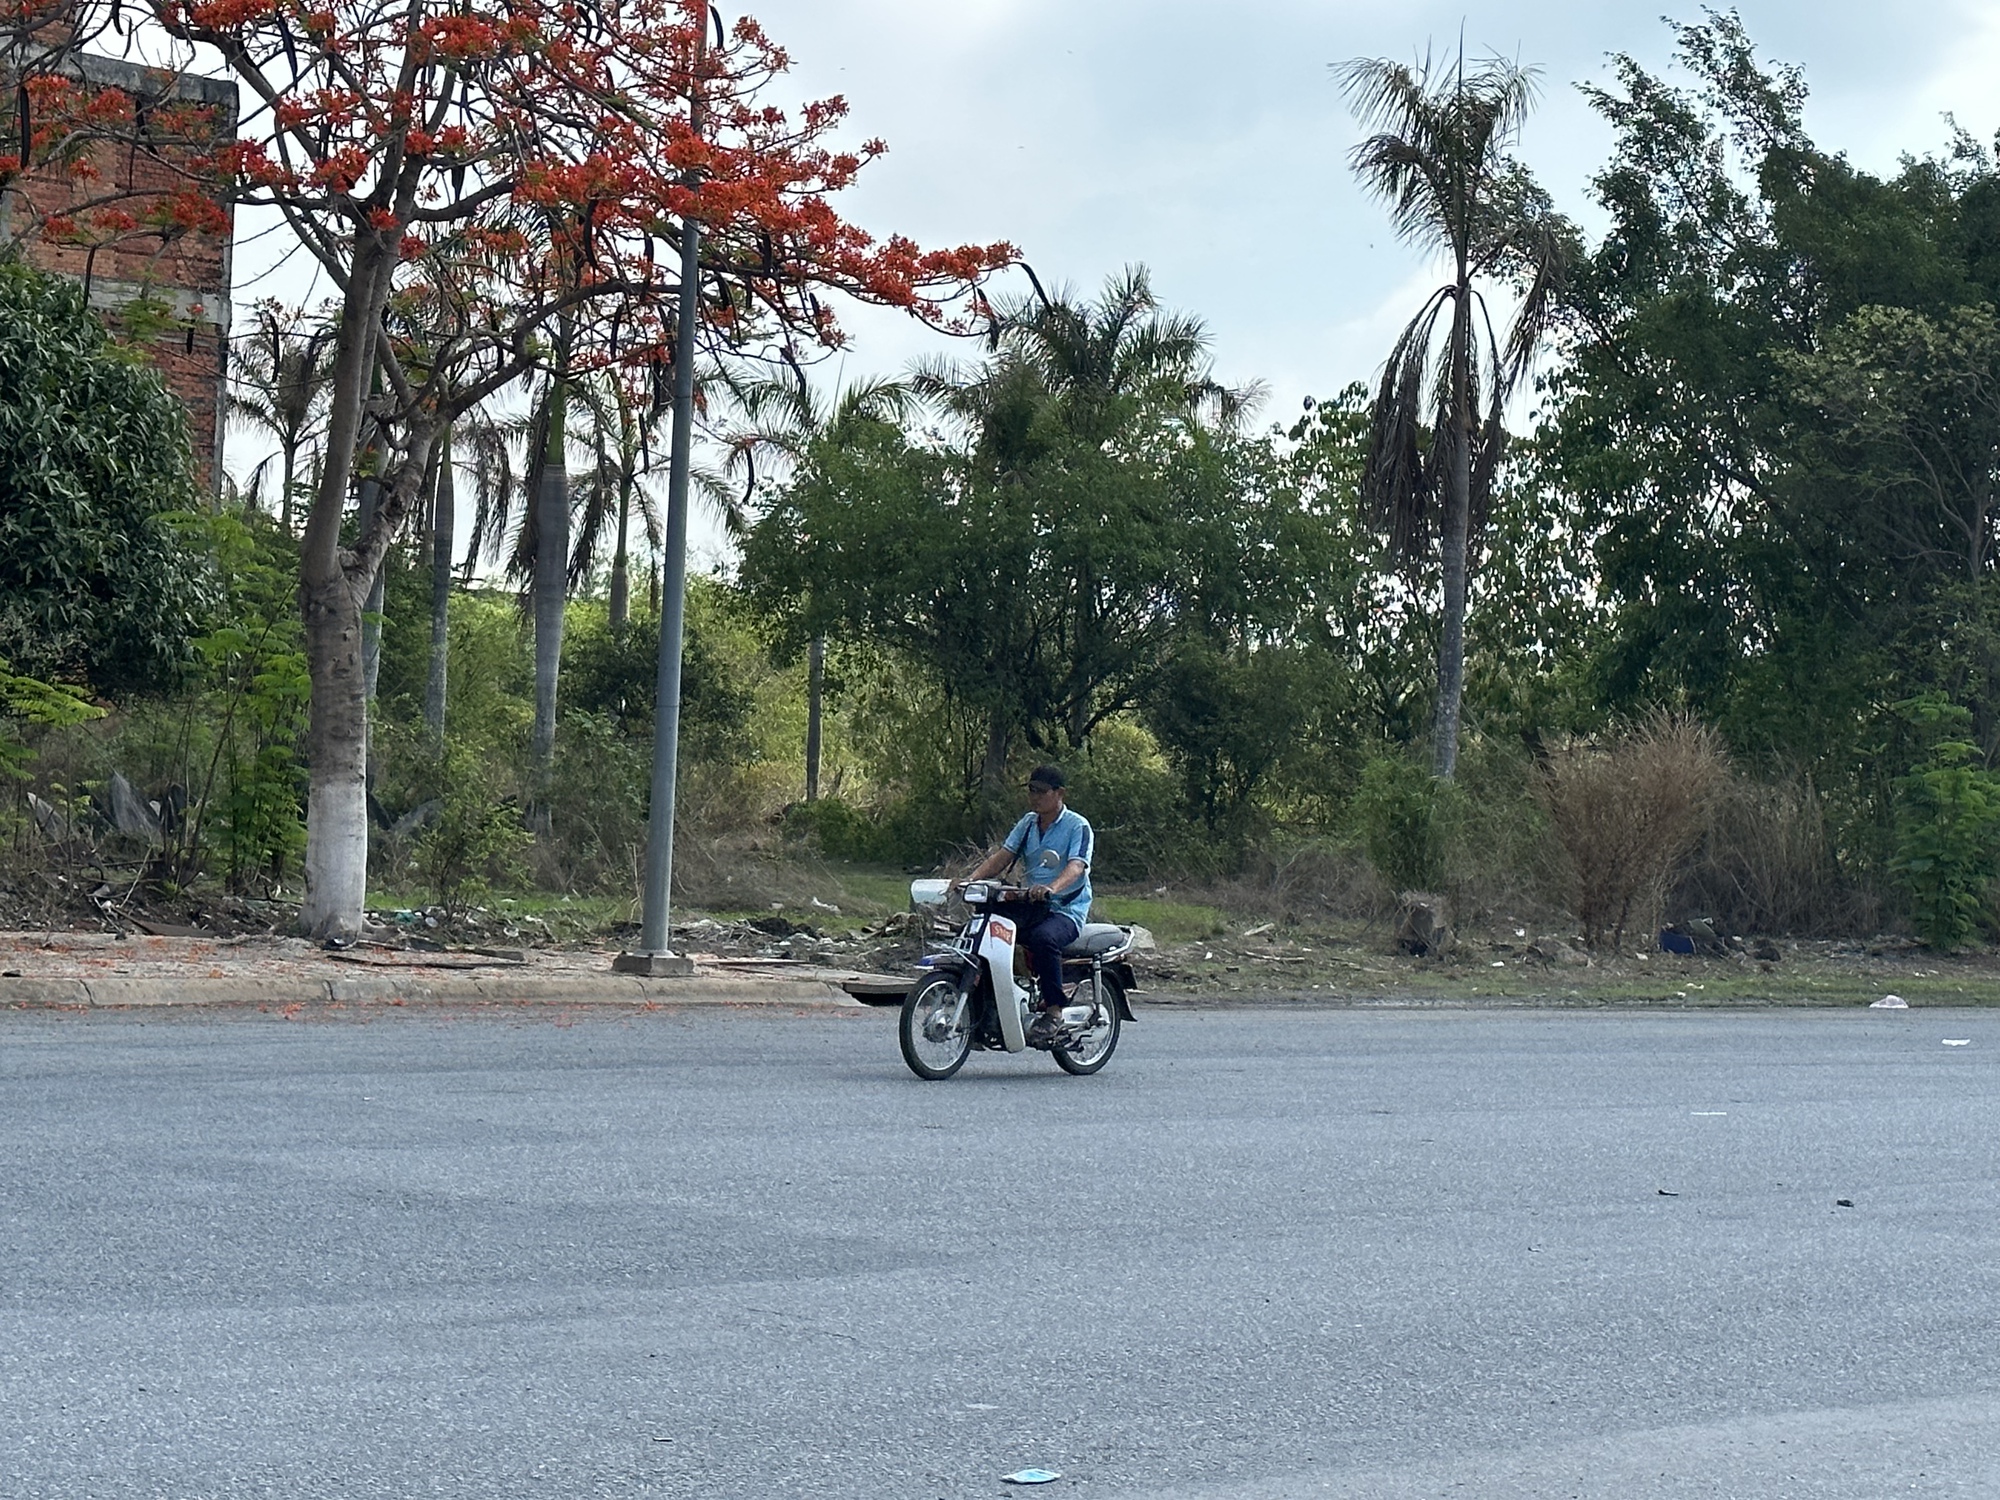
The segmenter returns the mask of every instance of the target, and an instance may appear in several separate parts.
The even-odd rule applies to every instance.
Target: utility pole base
[[[624,952],[613,958],[613,970],[617,972],[652,978],[691,977],[696,969],[691,957],[668,952],[658,953]]]

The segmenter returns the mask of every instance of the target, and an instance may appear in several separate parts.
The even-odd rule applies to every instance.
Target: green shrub
[[[1934,737],[1927,757],[1911,769],[1898,788],[1895,854],[1890,869],[1909,901],[1913,922],[1926,943],[1944,953],[1965,946],[1988,918],[1995,877],[1996,851],[2000,851],[2000,777],[1975,763],[1976,747],[1965,737],[1970,728],[1970,712],[1936,695],[1925,695],[1898,706],[1904,717]]]
[[[1462,808],[1462,796],[1455,784],[1441,780],[1413,759],[1385,756],[1371,760],[1364,768],[1348,812],[1372,867],[1391,890],[1441,891],[1449,879],[1447,863],[1453,828]]]
[[[1241,857],[1241,838],[1213,834],[1191,817],[1181,782],[1147,731],[1136,723],[1116,718],[1098,726],[1083,754],[1057,758],[1072,780],[1067,802],[1092,823],[1097,849],[1092,878],[1099,883],[1163,878],[1204,879],[1229,871]]]
[[[498,795],[475,756],[461,747],[449,747],[431,766],[429,779],[435,789],[436,810],[414,841],[409,865],[433,905],[443,908],[448,921],[462,914],[497,883],[515,885],[525,878],[522,856],[533,840],[523,826],[517,800],[512,795]]]
[[[651,740],[621,733],[617,720],[606,714],[572,713],[563,718],[557,738],[554,772],[549,791],[552,835],[538,847],[536,865],[544,884],[567,891],[631,891],[642,866],[647,833],[651,769]]]

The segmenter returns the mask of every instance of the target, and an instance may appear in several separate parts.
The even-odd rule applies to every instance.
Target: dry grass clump
[[[1569,740],[1549,752],[1541,768],[1540,793],[1553,834],[1568,864],[1568,904],[1590,948],[1620,947],[1635,912],[1657,904],[1673,871],[1701,835],[1712,794],[1727,775],[1727,761],[1718,736],[1710,728],[1685,717],[1663,714],[1599,738]]]
[[[1672,892],[1676,911],[1709,916],[1727,932],[1826,935],[1874,932],[1881,920],[1880,898],[1844,871],[1836,855],[1825,804],[1810,781],[1802,777],[1766,783],[1733,776],[1717,788],[1709,804],[1704,828]]]
[[[1234,876],[1197,883],[1187,894],[1244,917],[1292,923],[1335,915],[1373,920],[1387,916],[1395,907],[1394,893],[1381,881],[1360,851],[1337,840],[1322,838],[1264,844],[1249,851],[1243,869]]]

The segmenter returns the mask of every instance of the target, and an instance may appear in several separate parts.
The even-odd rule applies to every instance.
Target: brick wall
[[[185,404],[196,462],[204,486],[219,490],[226,404],[224,398],[230,301],[232,235],[189,231],[169,239],[141,234],[97,249],[49,242],[36,235],[28,241],[28,259],[39,267],[87,282],[92,305],[111,312],[142,295],[169,305],[180,326],[156,340],[153,356],[169,388]],[[0,216],[1,237],[30,210],[18,200],[26,199],[37,216],[60,211],[118,187],[136,195],[118,207],[143,218],[150,194],[171,192],[183,182],[168,162],[109,142],[96,145],[92,157],[98,180],[76,183],[66,171],[39,170],[13,185]],[[165,73],[116,59],[76,54],[68,66],[94,87],[117,87],[136,101],[155,103],[169,99],[213,108],[217,139],[234,137],[238,110],[238,87],[231,81]]]

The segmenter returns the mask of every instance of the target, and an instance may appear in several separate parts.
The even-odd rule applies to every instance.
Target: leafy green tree
[[[844,386],[829,399],[820,396],[801,374],[796,380],[768,379],[739,386],[735,393],[744,420],[728,433],[729,468],[746,476],[745,503],[756,494],[759,461],[781,473],[793,472],[814,448],[838,444],[865,425],[902,420],[911,412],[911,389],[901,382],[877,379]],[[808,802],[818,799],[823,735],[826,639],[822,633],[808,641],[807,727],[805,737],[805,795]],[[726,527],[740,538],[749,523],[736,507],[724,511]]]
[[[1507,154],[1534,99],[1533,72],[1496,57],[1467,72],[1462,56],[1453,68],[1361,58],[1340,69],[1341,82],[1363,123],[1377,130],[1353,150],[1352,165],[1365,186],[1388,202],[1398,234],[1418,247],[1446,254],[1453,278],[1429,297],[1392,347],[1376,397],[1372,448],[1363,494],[1388,531],[1394,552],[1408,559],[1428,551],[1434,530],[1443,574],[1433,752],[1437,775],[1449,780],[1456,766],[1463,688],[1470,541],[1486,517],[1505,439],[1502,417],[1507,398],[1520,383],[1552,319],[1567,271],[1572,233],[1524,168]],[[1521,299],[1503,347],[1481,284],[1496,277],[1516,284]]]
[[[975,710],[987,727],[971,791],[993,806],[1004,800],[1008,755],[1022,741],[1042,753],[1081,747],[1099,724],[1138,705],[1157,687],[1183,635],[1199,621],[1251,615],[1274,596],[1269,579],[1312,566],[1311,531],[1277,492],[1255,486],[1260,470],[1243,445],[1210,434],[1178,412],[1133,407],[1115,441],[1089,440],[1066,429],[1052,403],[1031,401],[1021,423],[973,427],[961,444],[937,445],[878,422],[816,450],[745,540],[744,577],[754,596],[788,613],[801,640],[818,633],[881,643],[922,663],[955,702]],[[980,391],[966,399],[1010,407],[1043,388],[1019,364],[976,377],[1008,391]]]
[[[87,307],[79,285],[0,260],[0,652],[26,677],[87,681],[103,692],[118,694],[166,687],[191,661],[191,641],[217,596],[213,570],[193,519],[205,508],[194,475],[183,410],[139,356],[117,347]]]
[[[1326,656],[1296,645],[1233,649],[1195,637],[1179,646],[1142,711],[1145,723],[1181,775],[1187,802],[1211,835],[1227,830],[1241,832],[1254,797],[1281,763],[1320,728],[1318,711],[1326,696],[1321,682]]]
[[[1818,456],[1875,503],[1858,512],[1878,522],[1870,542],[1937,575],[1961,570],[1966,581],[1979,586],[1991,576],[2000,466],[2000,322],[1990,304],[1948,308],[1937,316],[1909,307],[1865,306],[1827,331],[1819,349],[1786,362],[1800,380],[1800,393],[1827,416],[1826,451]]]
[[[1986,597],[1994,564],[1986,470],[1992,469],[1991,314],[1999,282],[2000,180],[1987,153],[1960,135],[1943,159],[1907,159],[1894,177],[1878,178],[1817,147],[1804,130],[1805,82],[1796,69],[1765,65],[1733,14],[1674,28],[1682,83],[1618,57],[1615,85],[1586,91],[1615,131],[1614,153],[1594,184],[1611,228],[1573,274],[1562,315],[1564,361],[1552,372],[1533,467],[1560,535],[1591,563],[1597,607],[1584,681],[1602,709],[1688,708],[1720,725],[1734,748],[1766,766],[1807,770],[1826,794],[1848,850],[1879,875],[1893,847],[1894,784],[1895,702],[1935,689],[1971,706],[1982,757],[2000,749],[2000,641]]]

